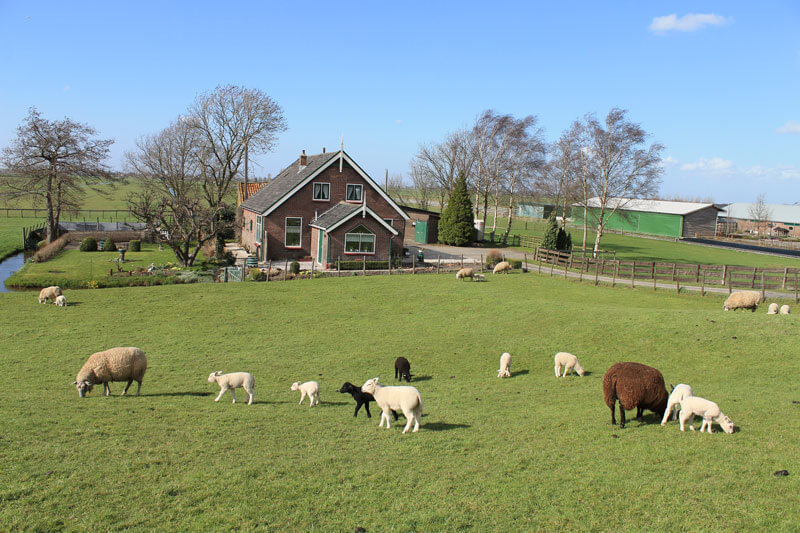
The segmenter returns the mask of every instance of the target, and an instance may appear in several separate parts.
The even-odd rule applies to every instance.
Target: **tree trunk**
[[[495,189],[494,207],[493,224],[492,229],[493,233],[496,229],[496,225],[498,212],[499,194],[498,196],[499,188],[499,184],[496,184]]]
[[[507,227],[505,233],[503,237],[503,243],[506,244],[510,231],[512,223],[513,217],[513,181],[510,188],[509,208],[507,220]]]

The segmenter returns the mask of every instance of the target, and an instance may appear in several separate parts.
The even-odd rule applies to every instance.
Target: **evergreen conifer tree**
[[[443,213],[439,222],[439,242],[450,245],[461,246],[469,244],[473,239],[473,216],[471,199],[467,190],[466,177],[462,172],[458,177]]]
[[[552,250],[557,250],[559,228],[554,213],[548,220],[547,226],[544,233],[541,248]]]

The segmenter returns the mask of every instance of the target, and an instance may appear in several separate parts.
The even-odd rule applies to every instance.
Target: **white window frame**
[[[345,233],[344,240],[344,255],[375,255],[376,243],[377,239],[377,235],[364,225],[362,224],[358,224],[349,232]],[[366,235],[371,235],[372,239],[372,252],[358,251],[347,251],[348,235],[357,235],[361,236]],[[363,226],[370,233],[366,234],[361,232],[355,233],[354,234],[352,230],[358,229],[359,226]],[[359,250],[361,247],[362,241],[360,236],[359,239]]]
[[[393,227],[393,220],[395,219],[389,218],[384,218],[383,221],[388,224],[388,225]]]
[[[352,203],[362,203],[363,199],[364,192],[363,185],[359,184],[348,183],[346,186],[346,190],[345,201]],[[349,191],[350,187],[358,187],[360,191],[359,198],[358,200],[349,200]]]
[[[302,217],[285,217],[284,234],[284,242],[285,248],[292,249],[298,249],[302,248]],[[287,243],[288,229],[289,228],[288,221],[290,219],[300,219],[299,230],[299,245],[289,245],[285,243]]]
[[[330,191],[331,187],[329,182],[313,182],[312,187],[312,200],[320,202],[330,202]],[[321,190],[324,189],[320,186],[326,185],[328,194],[326,198],[316,198],[315,191],[318,184]]]
[[[256,217],[256,242],[261,242],[263,231],[263,223],[262,216],[258,215]]]

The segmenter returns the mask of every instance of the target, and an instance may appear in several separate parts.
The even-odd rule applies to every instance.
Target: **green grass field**
[[[242,283],[67,291],[68,308],[38,304],[32,293],[0,294],[0,330],[2,334],[0,397],[4,415],[0,438],[0,530],[92,529],[352,531],[358,525],[370,531],[684,530],[796,530],[800,513],[800,403],[797,315],[769,316],[764,312],[722,312],[722,297],[591,286],[529,274],[490,277],[486,283],[457,283],[448,275],[324,279],[283,283]],[[632,360],[657,366],[668,382],[692,384],[697,394],[716,401],[738,426],[735,435],[680,432],[675,421],[663,429],[651,414],[621,430],[612,426],[600,385],[604,371],[616,361]],[[372,419],[353,418],[354,401],[335,392],[345,380],[359,384],[375,375],[392,385],[394,358],[408,357],[426,408],[419,433],[401,435],[402,424],[379,430],[375,404]],[[102,386],[82,400],[70,384],[89,353],[115,346],[138,346],[147,352],[149,363],[141,397],[120,397],[124,383],[112,384],[113,397],[101,397]],[[251,371],[256,377],[255,405],[212,401],[219,389],[205,380],[211,371]],[[552,356],[562,349],[577,354],[589,375],[556,380]],[[288,391],[292,381],[313,379],[321,382],[321,407],[298,406],[299,394]],[[513,353],[512,379],[495,378],[502,351]],[[789,477],[772,476],[779,469],[789,469]]]
[[[5,217],[0,214],[0,261],[10,255],[22,250],[23,246],[22,237],[22,231],[23,227],[35,226],[43,222],[43,219],[11,217]]]

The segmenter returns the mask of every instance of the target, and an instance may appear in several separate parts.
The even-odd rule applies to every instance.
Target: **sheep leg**
[[[388,430],[391,426],[390,418],[388,413],[385,409],[382,412],[382,418],[386,423],[386,427]]]
[[[611,411],[612,419],[612,425],[616,425],[615,411],[616,405],[616,400],[615,400],[610,407]]]
[[[310,406],[312,407],[319,404],[319,393],[314,393],[310,398],[311,401]]]
[[[123,391],[122,395],[124,396],[127,392],[129,388],[133,381],[133,379],[130,379],[127,384]]]
[[[643,413],[644,409],[642,407],[638,407],[637,405],[637,411],[636,420],[641,423],[643,422]]]
[[[108,382],[104,382],[104,396],[110,396],[111,391]]]
[[[355,408],[354,417],[357,417],[359,409],[361,408],[362,404],[358,402],[357,403]],[[368,417],[369,417],[368,407],[367,409]]]
[[[411,427],[412,423],[415,419],[415,417],[412,411],[406,408],[402,408],[403,413],[407,420],[407,422],[402,433],[404,434],[408,432],[408,431]]]
[[[625,414],[625,410],[620,400],[619,404],[620,416],[620,429],[624,429],[626,422]]]
[[[223,395],[228,389],[228,387],[226,386],[222,386],[219,394],[215,399],[215,400],[213,401],[218,402]]]
[[[663,426],[665,426],[670,417],[671,414],[673,414],[673,409],[675,405],[674,403],[669,403],[665,411],[661,424]],[[673,418],[674,420],[674,415]]]
[[[140,395],[140,391],[142,382],[143,381],[139,380],[137,382],[137,391],[136,395],[138,396]]]
[[[233,388],[231,388],[230,391],[232,395],[233,401],[232,399],[232,403],[236,404],[235,391],[235,387]]]
[[[248,405],[252,405],[253,401],[253,391],[251,390],[247,390],[247,392],[249,396]]]
[[[299,405],[302,405],[303,400],[305,397],[305,392],[301,390],[301,396],[300,400]]]
[[[555,377],[560,377],[560,366],[556,364],[554,368],[555,373]]]

